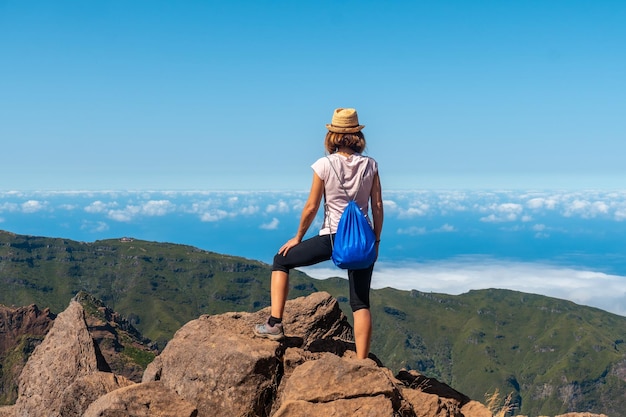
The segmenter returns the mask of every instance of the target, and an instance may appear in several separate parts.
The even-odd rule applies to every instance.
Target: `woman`
[[[295,236],[285,243],[274,257],[271,279],[271,315],[266,323],[254,327],[254,332],[257,336],[277,340],[284,338],[282,319],[289,288],[289,272],[292,268],[311,265],[331,259],[333,239],[339,219],[349,200],[347,194],[356,201],[364,213],[368,213],[368,208],[371,200],[373,227],[376,238],[376,246],[377,254],[383,222],[383,204],[377,164],[374,159],[361,155],[366,145],[365,138],[361,130],[365,127],[359,124],[356,109],[340,108],[333,113],[331,124],[326,125],[328,132],[325,139],[325,146],[328,156],[318,159],[312,166],[314,173],[310,193],[302,212],[298,230]],[[370,285],[374,264],[367,268],[348,271],[350,291],[350,304],[353,312],[355,341],[357,357],[363,359],[369,356],[372,328],[369,298]],[[302,240],[318,211],[323,195],[325,199],[325,213],[322,227],[318,235],[306,240]]]

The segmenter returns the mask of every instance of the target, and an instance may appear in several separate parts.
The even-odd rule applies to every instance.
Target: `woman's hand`
[[[294,237],[288,241],[283,245],[281,247],[278,252],[280,254],[283,256],[286,256],[289,250],[300,243],[301,239]]]

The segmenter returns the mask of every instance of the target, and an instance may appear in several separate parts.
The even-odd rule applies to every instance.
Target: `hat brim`
[[[364,125],[360,125],[353,127],[338,127],[331,124],[326,124],[326,128],[331,132],[338,133],[354,133],[358,132],[364,128],[365,127]]]

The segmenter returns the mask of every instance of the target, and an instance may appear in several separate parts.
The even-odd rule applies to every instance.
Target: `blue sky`
[[[379,161],[385,189],[578,188],[616,189],[624,187],[626,143],[626,24],[626,1],[396,1],[290,1],[16,1],[0,0],[0,190],[188,190],[306,190],[310,183],[312,161],[323,154],[324,127],[336,106],[357,107],[368,139],[368,153]]]

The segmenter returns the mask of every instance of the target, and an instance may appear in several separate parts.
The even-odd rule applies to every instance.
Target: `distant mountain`
[[[570,411],[587,411],[615,416],[626,409],[626,351],[626,318],[554,298],[505,290],[479,290],[456,296],[386,288],[372,291],[371,297],[375,328],[372,350],[386,366],[397,371],[402,368],[417,370],[448,384],[473,398],[482,399],[487,391],[512,392],[520,414],[553,415]],[[203,314],[217,314],[230,311],[255,311],[269,304],[269,266],[260,262],[208,252],[189,246],[124,239],[105,240],[88,243],[56,238],[25,236],[0,231],[0,303],[16,306],[35,305],[57,312],[63,311],[72,297],[82,290],[89,292],[126,318],[129,323],[162,347],[183,324]],[[344,311],[349,312],[347,282],[341,278],[315,280],[295,270],[291,277],[290,299],[324,290],[336,297]]]
[[[56,316],[47,309],[42,311],[37,306],[33,305],[16,308],[10,308],[0,305],[0,405],[15,403],[17,395],[18,378],[28,358],[32,353],[36,346],[40,344],[49,330]]]

